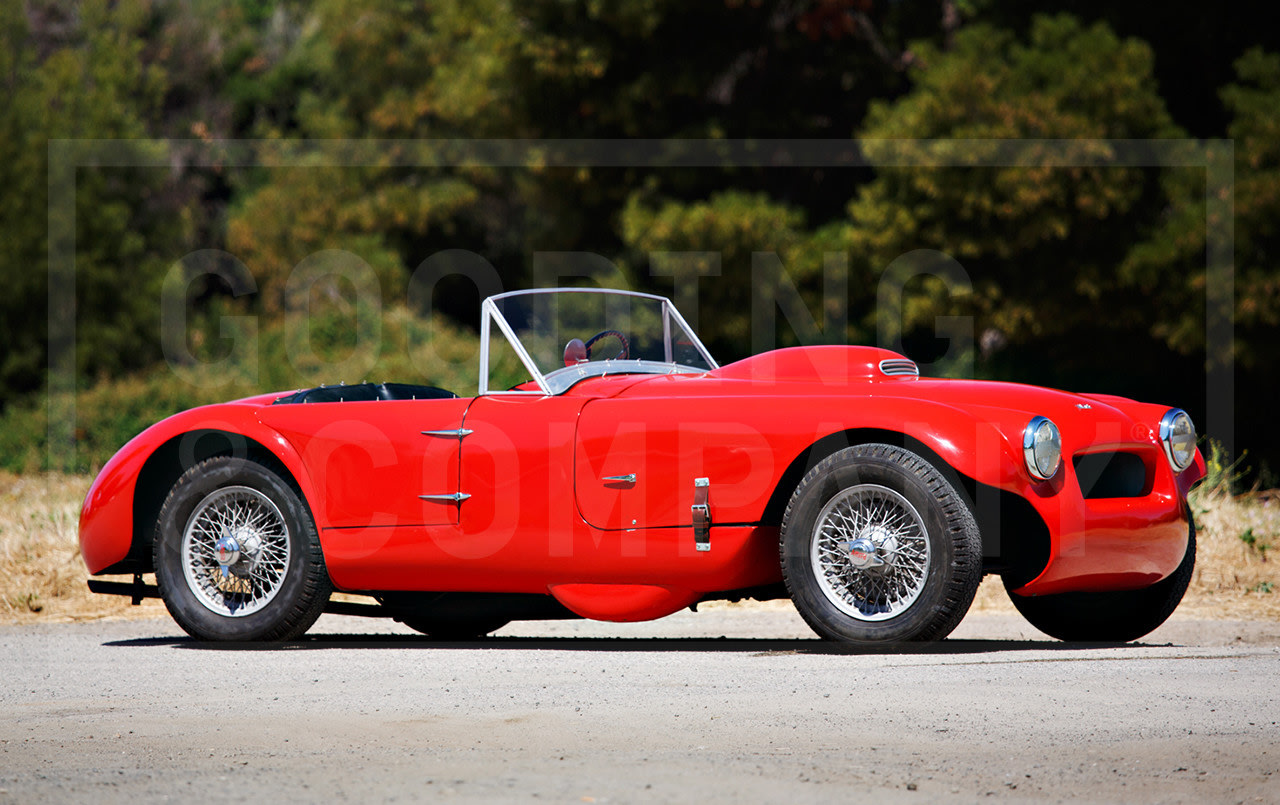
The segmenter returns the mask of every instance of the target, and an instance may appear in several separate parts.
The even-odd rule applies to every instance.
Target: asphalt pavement
[[[283,646],[218,646],[193,642],[165,619],[0,628],[5,660],[0,685],[0,803],[314,801],[786,802],[1084,801],[1095,802],[1280,802],[1280,623],[1176,620],[1140,643],[1120,646],[1065,644],[1044,638],[1015,616],[972,613],[953,638],[940,643],[868,649],[816,641],[792,610],[774,608],[715,608],[644,624],[555,623],[512,625],[481,643],[434,643],[389,622],[324,616],[305,640]]]

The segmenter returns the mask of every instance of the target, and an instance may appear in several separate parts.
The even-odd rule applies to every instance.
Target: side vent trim
[[[887,359],[879,362],[879,368],[882,373],[887,376],[896,376],[919,377],[919,369],[916,363],[908,359]]]

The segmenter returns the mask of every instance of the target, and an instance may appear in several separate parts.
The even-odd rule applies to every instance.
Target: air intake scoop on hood
[[[779,349],[744,359],[712,371],[712,375],[726,378],[765,381],[799,381],[842,382],[854,379],[911,379],[919,376],[918,368],[914,362],[890,350],[861,346],[815,346]]]

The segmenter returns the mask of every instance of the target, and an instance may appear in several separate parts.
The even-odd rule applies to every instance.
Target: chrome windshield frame
[[[666,297],[638,292],[603,288],[551,288],[514,291],[487,297],[482,304],[481,317],[478,396],[496,395],[554,396],[563,393],[581,380],[615,374],[670,374],[701,373],[719,366],[680,312]],[[547,373],[541,371],[499,308],[498,302],[519,296],[564,293],[593,293],[625,296],[659,302],[662,306],[663,347],[665,362],[634,360],[610,360],[598,362],[591,367],[567,367]],[[493,324],[498,328],[530,375],[539,390],[490,390],[489,385],[490,351],[489,347]],[[706,364],[707,369],[675,363],[671,324],[673,320],[691,338],[691,344]]]

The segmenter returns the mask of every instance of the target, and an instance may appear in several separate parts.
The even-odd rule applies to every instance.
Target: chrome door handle
[[[635,473],[630,473],[625,475],[609,476],[603,478],[602,480],[606,482],[618,482],[635,484],[637,477]]]
[[[433,430],[421,431],[422,435],[446,437],[458,438],[460,439],[474,432],[473,430],[462,428],[457,429],[439,430]]]

